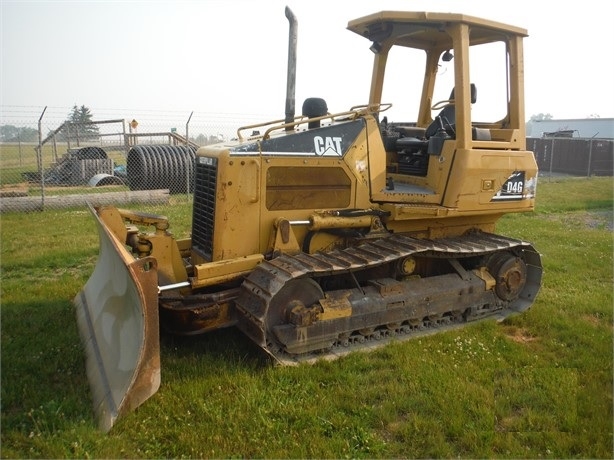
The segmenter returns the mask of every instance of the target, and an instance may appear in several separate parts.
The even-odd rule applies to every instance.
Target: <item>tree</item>
[[[67,127],[66,137],[73,139],[77,138],[81,140],[86,139],[97,139],[99,136],[99,130],[98,126],[92,123],[93,116],[89,108],[84,105],[79,107],[75,104],[67,120],[66,121],[71,124]]]
[[[197,144],[201,146],[204,145],[206,145],[207,139],[207,138],[204,134],[200,133],[193,141]]]
[[[32,142],[38,140],[38,132],[35,128],[21,127],[17,127],[13,125],[2,125],[0,128],[0,141],[5,142]]]
[[[538,113],[540,114],[535,114],[531,116],[529,120],[526,124],[526,134],[527,136],[531,135],[534,122],[539,121],[545,120],[549,120],[553,119],[553,116],[549,113],[543,114],[545,113]]]
[[[537,121],[549,120],[553,119],[553,117],[550,113],[544,114],[545,113],[540,113],[536,115],[532,115],[530,118],[530,122]]]
[[[201,146],[215,144],[223,141],[223,136],[220,134],[216,135],[218,136],[212,135],[208,136],[202,133],[201,133],[195,138],[191,138],[191,140]]]

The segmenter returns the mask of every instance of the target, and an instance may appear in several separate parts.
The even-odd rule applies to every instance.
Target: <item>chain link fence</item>
[[[120,206],[135,206],[141,210],[159,213],[178,205],[191,206],[194,172],[195,151],[201,146],[234,138],[239,127],[266,120],[265,116],[217,116],[215,123],[212,118],[187,115],[184,122],[168,119],[158,123],[152,120],[141,121],[112,118],[107,120],[85,123],[59,122],[53,119],[46,122],[43,111],[37,122],[22,123],[24,136],[17,135],[0,143],[0,212],[27,212],[61,208],[84,208],[88,202],[95,205],[112,204]],[[613,175],[614,139],[545,139],[527,138],[527,148],[534,151],[541,173],[560,172],[579,176],[602,175]]]
[[[552,137],[548,138],[527,138],[527,149],[533,151],[541,173],[559,173],[577,176],[614,176],[614,140],[610,139],[584,138],[563,138]]]
[[[216,123],[209,117],[200,117],[187,114],[185,121],[165,120],[161,122],[114,119],[84,123],[58,122],[54,120],[45,122],[44,110],[38,121],[22,123],[16,134],[0,143],[0,212],[28,212],[64,208],[84,208],[88,202],[94,205],[111,204],[122,206],[137,205],[140,210],[156,212],[175,205],[190,204],[192,197],[195,152],[201,146],[235,138],[238,127],[262,121],[261,117],[238,115],[222,115]]]

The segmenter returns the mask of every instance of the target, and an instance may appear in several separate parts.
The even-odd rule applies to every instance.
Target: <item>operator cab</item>
[[[371,179],[371,200],[378,202],[424,203],[444,206],[446,189],[450,177],[458,165],[452,166],[459,152],[485,150],[516,151],[525,149],[523,65],[522,39],[527,36],[526,30],[517,27],[460,14],[384,11],[348,22],[348,29],[368,39],[374,56],[369,103],[375,106],[392,100],[394,104],[380,123],[382,149],[386,151],[385,179],[373,171]],[[477,85],[481,92],[481,103],[475,105],[477,98]]]

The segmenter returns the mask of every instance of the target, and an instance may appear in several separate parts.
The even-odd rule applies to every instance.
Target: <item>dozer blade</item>
[[[160,384],[160,351],[156,260],[152,258],[134,259],[122,243],[109,229],[100,218],[95,210],[90,206],[90,210],[96,219],[100,242],[99,258],[93,273],[82,290],[75,298],[76,312],[78,327],[85,350],[87,373],[92,395],[94,410],[101,430],[108,432],[118,418],[136,408],[156,392]]]

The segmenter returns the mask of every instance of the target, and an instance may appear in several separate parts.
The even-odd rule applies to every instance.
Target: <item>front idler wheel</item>
[[[497,296],[504,301],[512,301],[518,298],[526,283],[527,279],[527,268],[525,263],[521,258],[509,253],[502,253],[494,256],[488,264],[489,271],[496,280],[495,288],[494,289]]]
[[[312,306],[325,296],[318,283],[312,279],[308,278],[291,280],[277,293],[270,303],[266,319],[266,329],[269,340],[273,338],[277,339],[274,329],[278,326],[290,323],[300,326],[307,326],[311,321]]]

